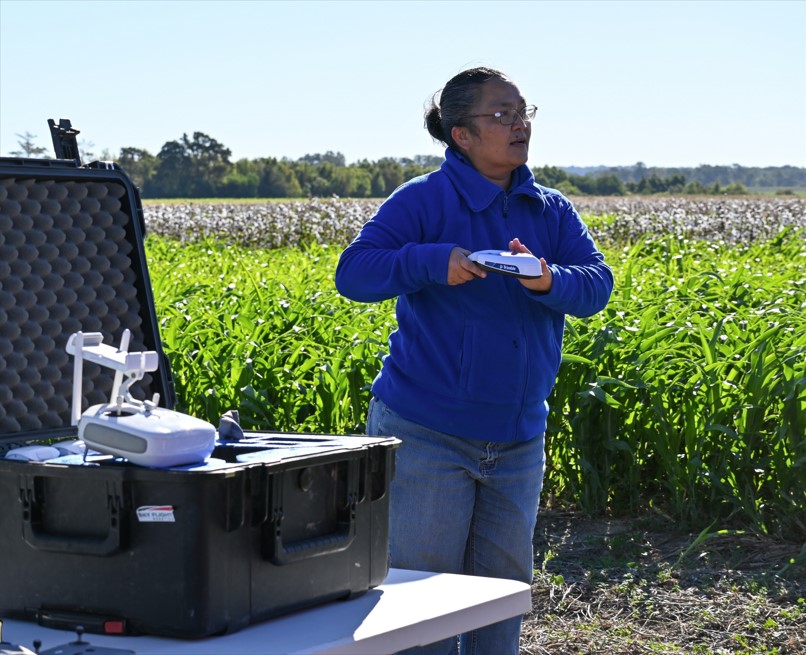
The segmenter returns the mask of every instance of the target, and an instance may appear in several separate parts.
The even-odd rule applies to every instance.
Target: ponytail
[[[463,125],[464,118],[471,113],[478,99],[481,87],[485,83],[494,79],[509,82],[509,78],[501,72],[494,69],[483,67],[464,70],[455,76],[445,85],[441,91],[434,94],[424,115],[424,125],[432,137],[436,140],[455,150],[460,150],[452,138],[451,133],[453,127]],[[440,96],[437,104],[437,95]]]

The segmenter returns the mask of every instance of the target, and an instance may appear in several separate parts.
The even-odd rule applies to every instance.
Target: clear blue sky
[[[744,165],[753,166],[806,165],[806,0],[594,1],[300,1],[93,1],[0,0],[0,155],[18,149],[18,134],[30,133],[51,152],[47,118],[70,118],[96,156],[130,145],[157,154],[163,144],[199,130],[231,149],[233,160],[266,156],[296,158],[312,153],[341,152],[349,162],[442,153],[422,126],[423,103],[458,71],[474,65],[490,65],[509,73],[527,99],[540,107],[533,126],[530,166],[629,165],[641,161],[650,166]]]

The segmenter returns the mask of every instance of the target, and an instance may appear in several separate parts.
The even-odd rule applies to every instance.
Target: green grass
[[[803,242],[792,234],[771,242],[744,248],[670,238],[644,241],[611,260],[617,273],[616,292],[605,312],[586,321],[569,321],[564,362],[554,394],[551,435],[554,441],[552,465],[562,467],[559,491],[576,498],[592,513],[614,508],[632,512],[648,502],[686,524],[699,527],[709,517],[750,519],[758,531],[803,522],[806,494],[806,330],[806,271]]]
[[[568,319],[563,364],[551,399],[546,497],[594,513],[634,514],[652,508],[695,530],[714,523],[749,527],[757,532],[799,538],[806,537],[806,259],[803,239],[790,230],[769,242],[741,246],[671,237],[650,237],[607,253],[618,279],[613,298],[605,312],[586,320]],[[349,302],[337,293],[332,279],[340,247],[257,249],[209,241],[186,243],[150,236],[147,247],[162,339],[171,362],[181,409],[215,422],[226,409],[239,408],[245,427],[288,431],[349,433],[362,432],[371,383],[379,369],[389,333],[395,326],[393,301],[368,305]]]
[[[347,302],[336,292],[332,277],[338,251],[329,248],[256,250],[232,246],[225,248],[207,243],[180,246],[176,241],[148,239],[152,284],[158,308],[162,341],[172,362],[178,398],[184,411],[216,421],[228,409],[239,408],[244,427],[293,431],[353,433],[363,431],[369,383],[377,372],[388,334],[395,322],[391,302],[367,312],[366,307]]]

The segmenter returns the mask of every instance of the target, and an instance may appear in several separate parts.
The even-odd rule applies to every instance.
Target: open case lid
[[[168,361],[162,349],[144,248],[145,225],[139,194],[127,175],[113,163],[95,162],[82,167],[77,159],[0,158],[0,448],[6,443],[74,435],[71,419],[73,358],[65,350],[68,337],[75,332],[101,332],[105,342],[118,344],[125,328],[131,331],[130,351],[157,351],[160,368],[144,377],[132,394],[148,398],[159,392],[161,407],[173,408],[175,394]],[[82,408],[108,401],[114,381],[114,371],[89,362],[84,369]]]

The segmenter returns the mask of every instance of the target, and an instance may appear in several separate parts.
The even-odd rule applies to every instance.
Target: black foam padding
[[[155,350],[155,332],[148,319],[150,292],[144,288],[147,278],[141,248],[136,248],[138,231],[134,229],[134,211],[127,185],[115,180],[79,180],[25,176],[0,176],[0,436],[56,430],[70,425],[74,358],[64,350],[69,336],[76,331],[103,333],[105,343],[118,346],[125,327],[133,331],[129,351]],[[115,371],[84,361],[82,409],[109,401]],[[136,397],[150,397],[153,378],[149,374],[131,389]]]

